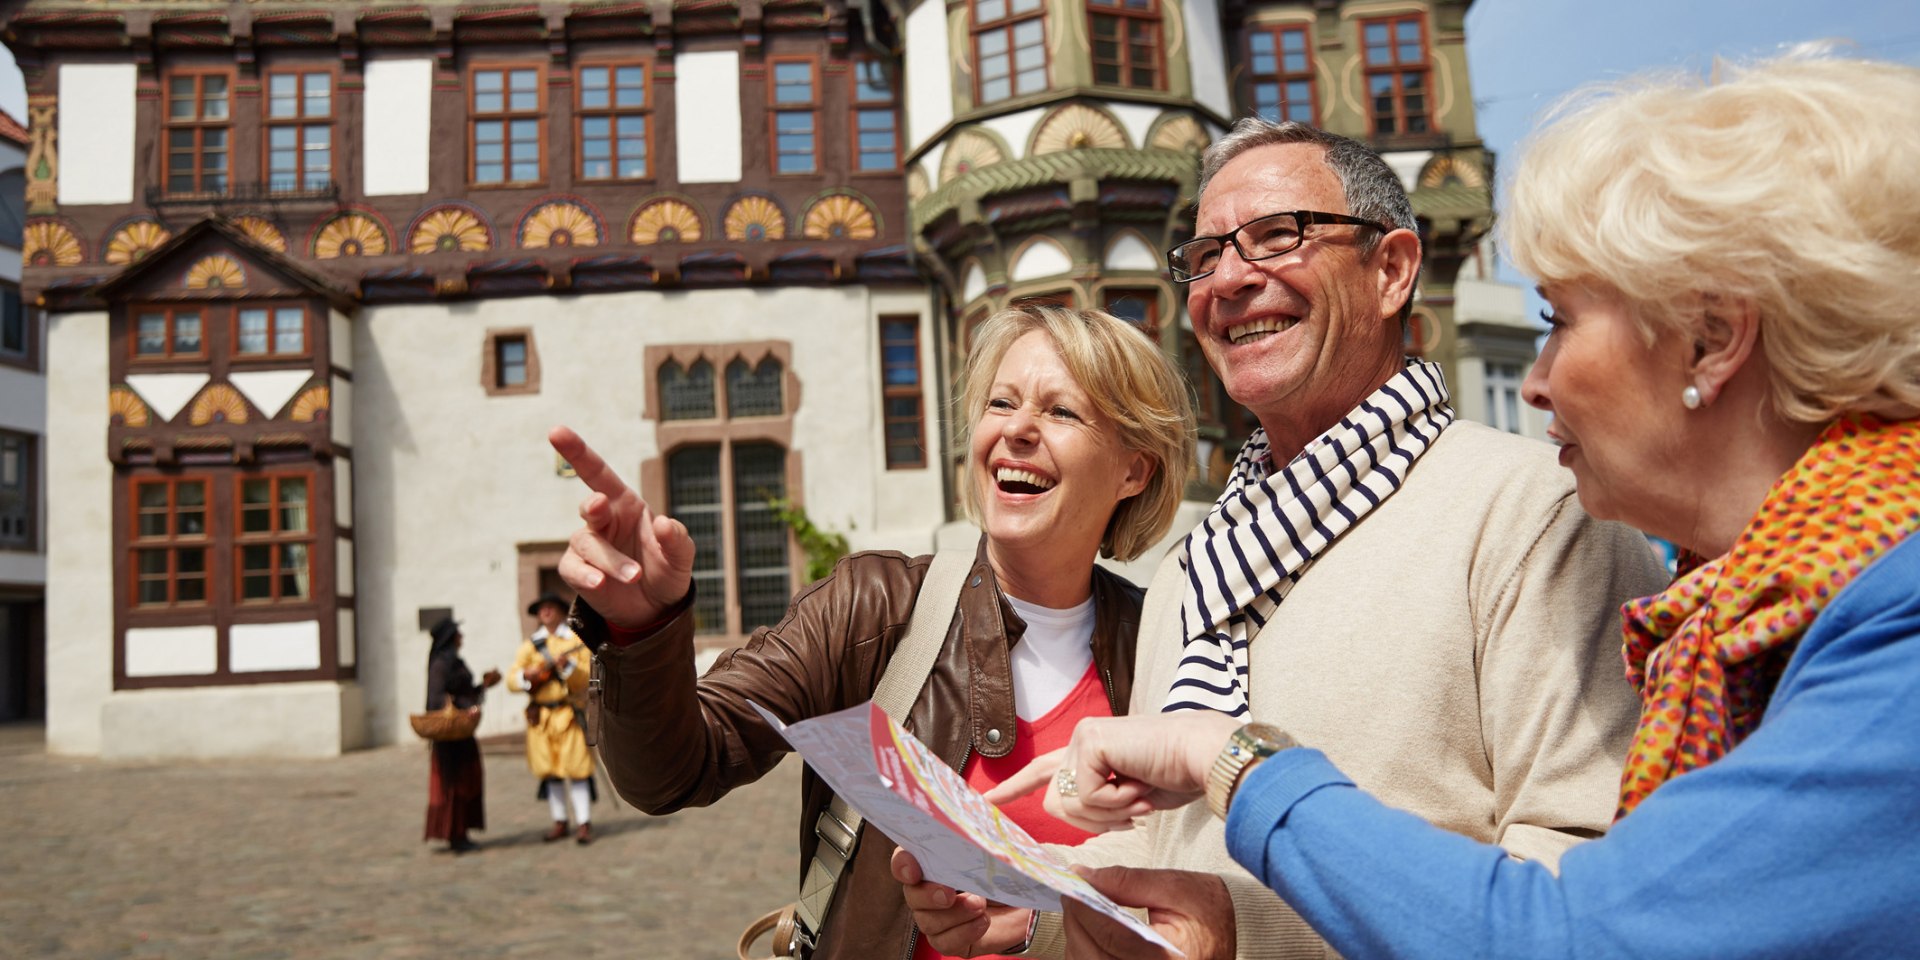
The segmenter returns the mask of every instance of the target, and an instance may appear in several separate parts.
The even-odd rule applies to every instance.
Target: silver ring
[[[1056,791],[1061,798],[1077,798],[1076,772],[1070,768],[1061,768],[1057,772],[1054,780]]]

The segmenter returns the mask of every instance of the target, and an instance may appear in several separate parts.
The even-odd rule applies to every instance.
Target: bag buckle
[[[815,834],[834,849],[843,863],[850,860],[854,852],[856,835],[853,829],[833,814],[830,809],[823,809],[816,821]]]

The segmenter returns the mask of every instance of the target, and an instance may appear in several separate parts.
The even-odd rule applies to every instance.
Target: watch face
[[[1264,756],[1273,754],[1290,745],[1290,739],[1278,728],[1270,724],[1259,722],[1252,722],[1243,727],[1241,731],[1257,753]]]

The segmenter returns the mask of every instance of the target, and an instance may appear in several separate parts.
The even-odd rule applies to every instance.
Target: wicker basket
[[[415,733],[423,739],[431,741],[453,741],[472,738],[480,720],[480,712],[478,708],[463,710],[450,704],[441,710],[410,715],[410,723]]]

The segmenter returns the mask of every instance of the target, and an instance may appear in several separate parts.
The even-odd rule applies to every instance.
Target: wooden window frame
[[[0,442],[11,441],[18,445],[19,492],[24,506],[22,535],[11,540],[5,539],[6,534],[0,532],[0,552],[39,552],[40,507],[39,482],[40,436],[23,431],[0,428]],[[0,483],[4,483],[4,477],[0,475]]]
[[[863,99],[860,69],[868,64],[878,68],[885,77],[887,65],[885,61],[871,57],[858,57],[853,60],[849,70],[850,136],[850,173],[855,176],[891,175],[899,173],[902,166],[901,157],[903,120],[900,109],[898,92],[891,76],[887,77],[890,95],[885,99]],[[863,112],[887,110],[891,117],[894,146],[891,165],[885,168],[862,168],[861,163],[866,152],[862,147],[860,117]]]
[[[155,364],[188,360],[206,360],[210,354],[210,342],[209,303],[188,303],[154,304],[130,306],[127,312],[128,355],[130,364]],[[167,351],[163,354],[143,354],[139,352],[140,319],[142,314],[163,313],[166,318],[166,335]],[[199,316],[201,325],[200,346],[198,352],[190,354],[175,352],[174,345],[176,334],[176,315],[190,311]]]
[[[770,173],[776,177],[813,177],[821,175],[823,168],[821,153],[823,141],[821,125],[822,106],[821,71],[818,58],[810,55],[792,55],[768,58],[766,67]],[[779,138],[779,121],[781,114],[807,113],[811,122],[812,168],[805,171],[783,171],[781,167],[782,153]],[[778,69],[782,64],[804,63],[809,69],[809,103],[780,103],[777,99],[779,86]]]
[[[574,133],[575,175],[580,181],[595,183],[635,182],[654,179],[656,167],[655,146],[654,99],[651,62],[642,58],[583,61],[575,70]],[[587,118],[608,118],[611,176],[591,177],[586,172],[584,125]],[[638,176],[624,177],[618,174],[622,158],[619,152],[618,125],[620,118],[639,117],[643,123],[643,170]],[[641,107],[621,107],[617,102],[617,70],[637,66],[641,72]],[[586,73],[591,70],[608,70],[609,103],[605,108],[584,105]]]
[[[10,298],[20,326],[20,347],[16,350],[5,347],[3,333],[0,331],[0,367],[9,367],[34,372],[40,371],[39,318],[38,311],[25,298],[18,284],[0,279],[0,296]]]
[[[218,539],[216,531],[216,494],[212,477],[207,474],[188,473],[176,476],[136,476],[127,480],[128,505],[127,550],[129,611],[159,611],[185,608],[202,609],[211,607],[215,597],[213,555]],[[164,549],[168,555],[167,590],[168,600],[163,603],[142,603],[140,599],[141,577],[138,557],[143,550]],[[167,521],[168,533],[163,537],[143,537],[140,532],[141,506],[140,494],[142,487],[165,486],[168,491]],[[178,532],[178,489],[182,484],[201,484],[205,493],[201,507],[204,531],[196,537],[182,537]],[[202,569],[203,593],[200,600],[179,601],[178,550],[201,549],[204,560]]]
[[[235,95],[235,71],[231,68],[202,67],[167,70],[161,81],[161,152],[163,193],[177,196],[223,196],[229,194],[235,181],[233,123]],[[204,163],[207,152],[203,136],[211,130],[225,133],[225,144],[221,151],[226,157],[226,168],[220,175],[226,181],[219,189],[208,189],[203,181],[208,175]],[[172,182],[177,172],[174,168],[173,134],[177,131],[193,132],[191,189],[175,190]],[[226,117],[211,120],[202,116],[205,106],[205,80],[212,77],[222,78],[226,84]],[[174,80],[193,79],[194,118],[189,119],[173,118]]]
[[[1013,0],[1005,0],[1008,12],[1004,17],[983,23],[978,16],[978,0],[968,0],[969,22],[969,35],[973,81],[973,99],[976,106],[1016,100],[1052,89],[1051,53],[1048,44],[1046,17],[1047,5],[1043,0],[1035,10],[1015,13],[1012,9]],[[1017,25],[1031,19],[1041,20],[1041,47],[1045,84],[1040,90],[1024,92],[1018,89],[1017,79],[1019,72],[1014,54],[1019,49],[1014,43],[1013,31]],[[1002,31],[1007,35],[1008,75],[1009,86],[1007,96],[990,101],[984,99],[982,87],[981,54],[979,42],[980,36]]]
[[[314,187],[307,185],[307,159],[304,132],[309,127],[324,126],[327,132],[328,183],[338,183],[339,156],[337,131],[339,83],[334,70],[329,67],[269,70],[263,79],[261,94],[261,123],[264,128],[261,143],[261,168],[267,191],[271,194],[300,193],[326,189],[325,185]],[[273,157],[272,134],[278,128],[292,128],[295,132],[295,167],[292,187],[276,187]],[[272,116],[272,83],[278,77],[293,77],[295,83],[297,112],[291,117]],[[317,75],[327,77],[327,113],[324,117],[306,114],[305,78]]]
[[[1250,114],[1260,115],[1256,92],[1259,83],[1272,81],[1280,90],[1281,116],[1272,119],[1276,122],[1289,120],[1286,109],[1293,102],[1284,95],[1289,83],[1305,82],[1308,92],[1308,119],[1299,122],[1319,126],[1318,89],[1312,27],[1304,23],[1257,24],[1249,33],[1247,46],[1248,78],[1247,100]],[[1252,48],[1253,36],[1266,35],[1273,38],[1275,73],[1259,74],[1253,72],[1254,53]],[[1287,71],[1285,64],[1287,34],[1300,35],[1306,63],[1302,71]]]
[[[313,470],[276,470],[271,472],[237,473],[232,477],[232,597],[237,609],[309,605],[318,602],[313,588],[317,513],[315,508],[316,484]],[[307,547],[308,596],[288,599],[280,596],[280,585],[282,548],[290,545],[303,545]],[[271,531],[263,533],[247,533],[244,528],[245,505],[242,494],[246,483],[268,481],[272,498],[269,502]],[[282,480],[301,480],[307,487],[307,525],[305,530],[290,533],[279,529],[283,502],[280,492]],[[270,598],[246,598],[245,583],[248,571],[244,564],[245,548],[271,546],[272,564],[269,568]]]
[[[1103,288],[1100,292],[1101,309],[1111,315],[1113,305],[1120,299],[1136,297],[1145,301],[1148,308],[1144,324],[1136,327],[1158,343],[1161,329],[1161,290],[1152,286],[1129,286],[1116,284]]]
[[[233,360],[248,363],[263,361],[303,361],[311,359],[313,348],[313,320],[311,306],[303,301],[235,301],[229,311],[229,355]],[[265,310],[268,314],[268,351],[262,353],[242,352],[240,322],[242,312],[255,309]],[[276,351],[271,347],[277,343],[279,312],[288,309],[299,309],[301,313],[302,347],[298,353]]]
[[[536,394],[540,392],[540,364],[534,335],[531,327],[489,329],[485,338],[481,377],[481,384],[487,396],[504,396]],[[502,343],[514,340],[524,341],[526,350],[526,378],[523,384],[504,385],[500,382],[499,351]]]
[[[1522,435],[1522,422],[1526,403],[1521,391],[1528,372],[1527,363],[1514,359],[1481,358],[1486,407],[1485,423],[1492,428],[1517,435]],[[1511,421],[1505,414],[1510,410],[1512,416]]]
[[[1089,62],[1095,85],[1120,89],[1160,91],[1166,89],[1165,48],[1161,4],[1156,0],[1147,0],[1150,5],[1146,10],[1124,6],[1124,0],[1110,3],[1102,0],[1086,0]],[[1120,81],[1104,82],[1097,78],[1101,64],[1092,48],[1096,41],[1094,27],[1095,17],[1116,17],[1124,27],[1133,22],[1149,24],[1152,31],[1152,64],[1153,82],[1146,87],[1131,83],[1131,73],[1138,67],[1132,60],[1130,35],[1124,28],[1118,42]]]
[[[547,179],[548,161],[548,96],[545,64],[539,61],[511,61],[470,64],[467,70],[467,125],[467,181],[472,189],[512,189],[543,185]],[[478,178],[477,131],[479,124],[496,121],[502,124],[502,180],[481,182]],[[512,150],[511,126],[514,121],[530,119],[536,122],[536,177],[530,181],[513,179],[514,156]],[[516,111],[511,106],[511,74],[522,69],[534,72],[536,105],[532,110]],[[479,94],[477,75],[493,72],[502,74],[501,112],[479,112],[477,101]]]
[[[914,314],[882,315],[878,318],[879,327],[882,439],[883,466],[888,470],[924,469],[928,466],[924,374],[923,368],[924,356],[921,345],[921,318]],[[904,324],[912,331],[913,366],[914,380],[912,384],[893,384],[888,377],[890,366],[887,356],[888,345],[899,345],[900,341],[889,341],[887,334],[889,325]],[[896,445],[890,429],[894,424],[912,422],[916,435],[917,459],[895,462],[892,455]],[[913,399],[917,412],[911,417],[895,417],[890,411],[891,401]]]
[[[1369,137],[1419,136],[1433,133],[1432,104],[1434,93],[1432,82],[1432,60],[1427,16],[1421,13],[1408,13],[1358,20],[1359,45],[1365,89],[1361,92],[1366,101],[1369,123]],[[1380,118],[1375,109],[1375,97],[1372,91],[1372,81],[1375,76],[1391,76],[1393,80],[1394,131],[1379,131],[1378,126]],[[1409,129],[1404,78],[1408,73],[1420,73],[1426,79],[1422,96],[1427,108],[1418,115],[1427,129],[1417,131]],[[1398,24],[1408,21],[1416,22],[1420,29],[1420,59],[1415,63],[1405,62],[1399,59]],[[1377,63],[1369,58],[1365,31],[1372,25],[1385,25],[1388,31],[1388,43],[1391,59],[1385,63]]]

